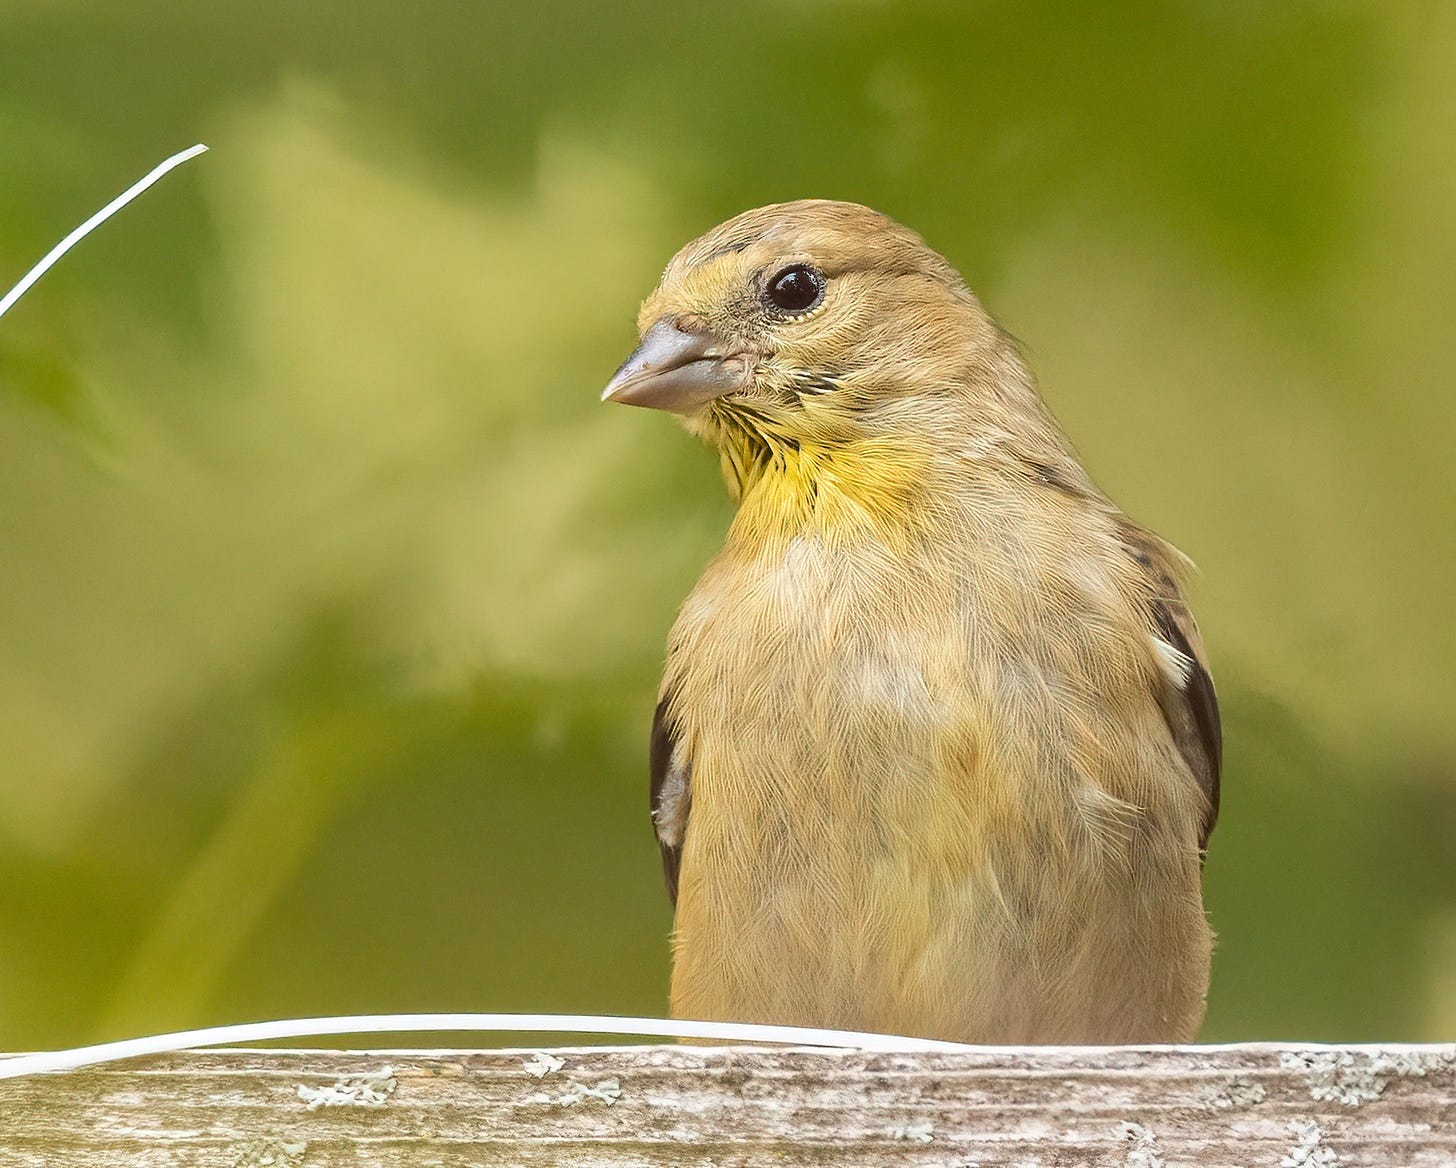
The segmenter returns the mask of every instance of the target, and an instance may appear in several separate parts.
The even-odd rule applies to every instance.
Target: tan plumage
[[[718,450],[738,509],[723,546],[688,597],[672,630],[653,744],[654,818],[677,908],[671,1009],[679,1016],[867,1029],[978,1042],[1147,1042],[1191,1040],[1202,1018],[1211,944],[1200,896],[1201,853],[1217,807],[1218,714],[1196,630],[1179,594],[1183,557],[1129,520],[1094,487],[1035,391],[1020,356],[949,265],[907,229],[860,205],[807,201],[760,208],[729,221],[678,253],[640,313],[644,344],[608,387],[608,398],[672,409]]]

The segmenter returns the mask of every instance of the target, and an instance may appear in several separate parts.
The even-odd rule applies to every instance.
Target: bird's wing
[[[1184,602],[1177,582],[1179,554],[1146,532],[1125,530],[1124,541],[1129,553],[1147,571],[1150,631],[1166,667],[1158,699],[1176,747],[1204,792],[1207,806],[1198,843],[1205,849],[1219,810],[1222,741],[1220,711],[1198,628]]]
[[[669,697],[665,694],[657,705],[653,720],[650,750],[650,779],[651,813],[661,855],[665,880],[669,896],[675,906],[677,899],[679,870],[684,836],[691,804],[691,768],[668,717]]]

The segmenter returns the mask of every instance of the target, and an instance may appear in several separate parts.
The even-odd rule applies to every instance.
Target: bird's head
[[[1020,367],[1013,347],[991,321],[955,270],[913,232],[868,207],[823,199],[765,206],[739,215],[685,247],[672,260],[639,314],[640,346],[619,369],[602,396],[606,400],[672,411],[715,445],[837,445],[909,430],[943,430],[950,410],[964,423],[966,409]]]

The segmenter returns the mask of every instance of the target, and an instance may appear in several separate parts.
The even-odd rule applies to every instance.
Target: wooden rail
[[[186,1053],[0,1082],[0,1166],[249,1168],[537,1166],[814,1166],[904,1168],[1176,1168],[1191,1165],[1231,1168],[1451,1168],[1456,1165],[1456,1046],[1257,1047],[979,1049],[963,1053],[897,1054],[747,1047],[648,1046],[619,1048],[405,1052],[230,1050]]]

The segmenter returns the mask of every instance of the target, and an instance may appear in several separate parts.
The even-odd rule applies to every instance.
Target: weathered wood
[[[1258,1047],[985,1049],[953,1054],[870,1054],[858,1052],[665,1046],[528,1051],[404,1052],[238,1050],[189,1053],[0,1083],[0,1166],[312,1168],[316,1166],[683,1166],[831,1165],[838,1166],[1175,1168],[1184,1164],[1233,1168],[1449,1168],[1456,1163],[1456,1047],[1312,1048]]]

